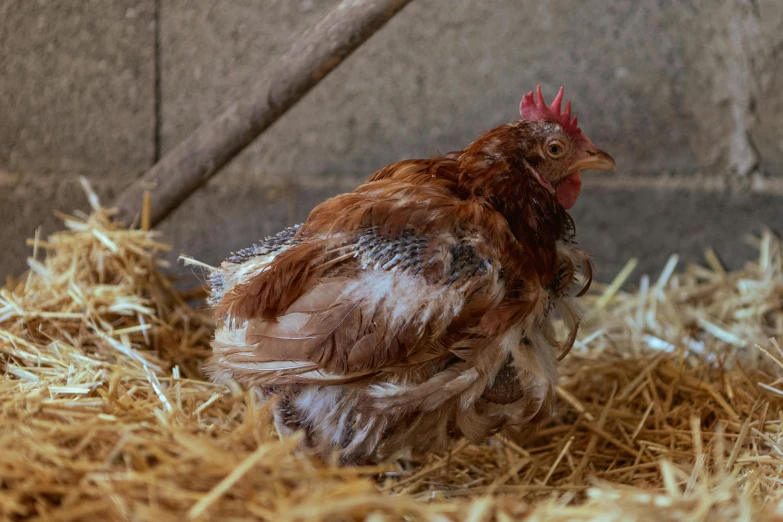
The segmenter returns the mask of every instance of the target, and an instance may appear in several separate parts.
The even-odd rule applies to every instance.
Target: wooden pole
[[[148,225],[155,226],[273,123],[339,64],[407,4],[411,0],[344,0],[317,24],[301,36],[284,55],[261,73],[258,81],[249,91],[230,102],[222,114],[197,129],[163,157],[120,195],[113,205],[118,209],[117,219],[128,226],[140,213],[146,190],[150,192]]]

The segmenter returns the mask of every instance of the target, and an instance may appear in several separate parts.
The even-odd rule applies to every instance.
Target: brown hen
[[[304,430],[307,443],[325,455],[337,450],[344,463],[379,461],[409,452],[441,451],[458,436],[479,442],[504,428],[516,434],[551,413],[558,357],[574,343],[578,320],[568,292],[579,278],[584,292],[589,285],[591,268],[587,256],[573,245],[573,222],[565,210],[575,203],[581,187],[581,169],[615,169],[614,160],[591,143],[570,117],[570,101],[561,114],[562,87],[551,106],[544,105],[540,88],[522,98],[521,120],[492,129],[464,149],[436,159],[403,161],[379,170],[352,192],[334,197],[315,208],[305,222],[233,255],[211,275],[212,297],[218,325],[208,372],[215,381],[233,380],[275,399],[275,420],[280,431]],[[549,316],[555,308],[571,331],[567,339],[558,343]]]

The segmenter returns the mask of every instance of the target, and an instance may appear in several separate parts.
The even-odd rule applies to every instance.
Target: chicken
[[[233,380],[273,400],[276,427],[285,434],[302,429],[305,443],[325,456],[337,451],[343,463],[366,463],[446,448],[451,440],[462,437],[478,442],[503,429],[516,436],[551,414],[558,361],[574,342],[579,319],[570,297],[581,279],[584,293],[591,282],[591,266],[588,257],[573,245],[574,227],[566,210],[575,204],[581,187],[580,171],[588,169],[614,170],[614,159],[594,146],[570,116],[570,100],[561,114],[562,87],[549,107],[544,103],[540,88],[525,95],[519,108],[522,119],[490,130],[462,150],[435,159],[402,161],[381,169],[350,193],[339,195],[317,206],[305,221],[232,256],[213,272],[211,297],[218,323],[207,373],[217,382]],[[550,316],[555,308],[571,331],[567,339],[558,343]]]

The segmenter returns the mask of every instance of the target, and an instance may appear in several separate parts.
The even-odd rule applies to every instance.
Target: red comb
[[[565,88],[561,87],[552,103],[548,107],[545,103],[541,91],[540,85],[538,85],[535,92],[535,102],[533,91],[523,96],[520,106],[520,114],[523,119],[530,121],[538,121],[547,120],[557,122],[562,126],[563,130],[573,135],[581,134],[581,131],[577,125],[577,116],[571,120],[571,109],[570,100],[566,102],[565,110],[561,113],[561,104]]]

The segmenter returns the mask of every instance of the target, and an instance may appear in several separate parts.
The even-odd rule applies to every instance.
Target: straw
[[[780,242],[767,229],[749,241],[760,252],[739,271],[726,271],[712,250],[706,251],[705,266],[689,266],[677,272],[678,257],[672,256],[657,279],[642,274],[639,293],[626,290],[636,263],[633,259],[606,290],[580,299],[587,315],[573,352],[562,361],[557,413],[524,440],[500,434],[481,446],[456,440],[449,453],[361,468],[341,467],[321,461],[299,446],[299,436],[281,439],[273,427],[269,405],[235,385],[218,386],[204,380],[200,367],[209,350],[212,323],[206,310],[190,308],[169,277],[159,254],[170,249],[143,217],[141,230],[120,229],[85,183],[93,213],[84,217],[60,215],[66,228],[44,239],[36,232],[27,275],[10,279],[0,293],[0,445],[0,518],[11,520],[264,520],[275,521],[364,520],[500,521],[517,520],[776,520],[781,510],[783,455],[783,356],[779,344],[783,329],[783,271]]]

